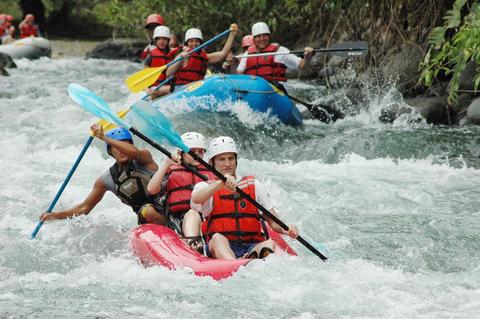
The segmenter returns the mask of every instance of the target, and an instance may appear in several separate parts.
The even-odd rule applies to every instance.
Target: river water
[[[88,127],[96,119],[78,107],[67,95],[67,84],[76,82],[90,89],[106,100],[114,110],[123,109],[128,92],[122,80],[139,69],[139,65],[122,61],[86,60],[80,58],[44,59],[36,61],[17,60],[18,68],[9,70],[12,76],[0,78],[0,162],[5,172],[0,175],[2,211],[0,215],[0,318],[279,318],[478,318],[480,314],[480,146],[480,130],[477,126],[439,127],[406,118],[385,125],[377,120],[380,109],[398,99],[394,86],[373,92],[359,114],[329,125],[310,120],[298,130],[245,110],[244,105],[232,105],[229,114],[168,112],[179,133],[191,130],[200,131],[210,138],[220,135],[230,135],[238,142],[240,149],[239,171],[243,174],[252,173],[267,184],[283,221],[298,224],[301,234],[330,258],[324,263],[298,243],[290,240],[299,257],[274,256],[243,268],[230,278],[219,283],[207,277],[199,278],[184,270],[172,271],[158,266],[145,268],[138,263],[128,247],[129,231],[137,224],[134,214],[110,193],[89,215],[70,220],[46,223],[35,240],[28,239],[42,211],[46,210],[88,137]],[[88,152],[56,207],[65,208],[80,201],[88,194],[96,177],[113,163],[105,154],[101,143],[95,142]],[[312,101],[321,96],[322,90],[312,83],[290,81],[289,91]],[[161,161],[163,155],[152,149],[155,159]]]

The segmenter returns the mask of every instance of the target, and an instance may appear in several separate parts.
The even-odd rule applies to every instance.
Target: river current
[[[0,318],[7,318],[405,318],[478,318],[480,314],[480,127],[467,125],[453,127],[431,126],[422,121],[401,118],[389,125],[378,121],[379,110],[399,98],[394,86],[372,91],[361,112],[329,125],[310,119],[298,130],[249,111],[240,103],[228,105],[225,113],[200,113],[166,110],[179,132],[200,131],[209,139],[221,135],[233,136],[240,148],[239,170],[241,174],[252,174],[267,184],[283,222],[297,224],[302,235],[330,258],[323,262],[297,242],[288,240],[298,253],[297,257],[273,256],[243,268],[227,280],[217,282],[208,277],[197,278],[187,270],[172,271],[159,266],[145,268],[136,261],[128,246],[130,230],[137,225],[132,211],[110,193],[88,216],[44,224],[35,241],[29,238],[42,212],[46,210],[87,139],[89,127],[96,119],[73,102],[67,94],[68,83],[77,82],[98,94],[115,110],[124,109],[128,91],[122,80],[140,69],[140,65],[123,61],[89,60],[78,58],[42,59],[35,61],[19,60],[10,77],[0,77],[0,163],[4,171],[0,176]],[[106,155],[102,144],[96,141],[87,153],[55,208],[65,208],[82,200],[90,192],[95,178],[114,163]],[[291,93],[312,101],[321,101],[324,90],[313,83],[290,81],[287,87]],[[164,159],[162,154],[150,147],[158,163]]]

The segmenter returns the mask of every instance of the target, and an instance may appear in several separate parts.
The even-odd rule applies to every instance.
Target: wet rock
[[[475,61],[470,61],[460,75],[459,82],[459,90],[474,90],[474,81],[473,83],[474,78],[477,73],[477,65]]]
[[[412,108],[407,105],[400,103],[394,103],[381,110],[381,113],[379,117],[379,120],[386,123],[390,123],[394,122],[397,118],[403,114],[409,114],[413,112]]]
[[[131,61],[140,62],[140,55],[146,45],[146,41],[132,40],[109,40],[99,44],[90,52],[86,54],[86,58],[116,59],[126,59]]]
[[[464,94],[459,95],[455,104],[451,106],[452,112],[454,115],[455,123],[459,123],[462,118],[464,118],[467,112],[468,107],[472,102],[472,95],[468,93],[464,93]]]
[[[476,99],[468,106],[466,115],[467,119],[468,122],[474,124],[480,124],[480,99]]]
[[[0,52],[0,67],[9,68],[17,68],[17,67],[12,58],[8,54]]]
[[[420,74],[419,68],[418,67],[423,58],[423,53],[421,49],[415,46],[403,44],[400,50],[395,53],[391,53],[386,56],[383,68],[384,77],[387,79],[393,78],[394,79],[398,79],[398,84],[402,90],[409,90],[416,84]]]
[[[415,98],[406,99],[405,102],[409,105],[413,107],[426,119],[428,123],[435,124],[450,124],[451,119],[447,111],[447,101],[445,97],[417,97]]]

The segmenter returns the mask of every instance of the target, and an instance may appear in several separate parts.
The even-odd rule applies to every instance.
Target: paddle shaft
[[[169,158],[171,159],[172,157],[172,153],[167,150],[157,143],[133,127],[130,127],[129,130],[130,131],[149,144],[161,152]],[[203,180],[208,180],[208,177],[202,174],[195,168],[190,165],[187,164],[182,162],[182,166],[183,166],[194,174],[196,175]]]
[[[264,207],[257,202],[241,189],[237,185],[236,189],[237,193],[238,193],[252,204],[286,231],[290,228],[285,224],[273,214]],[[226,181],[226,177],[217,170],[211,165],[206,162],[200,157],[191,150],[187,153],[193,158],[204,166],[213,173],[221,180],[224,182]],[[326,257],[314,247],[304,239],[300,236],[297,236],[297,240],[301,243],[307,248],[319,257],[319,258],[324,261],[328,259]]]
[[[363,48],[322,48],[314,49],[313,52],[325,52],[329,53],[342,52],[348,52],[347,56],[355,57],[364,55],[367,48],[361,47]],[[295,51],[275,52],[256,53],[254,54],[242,55],[244,54],[235,56],[236,59],[243,58],[257,57],[268,56],[284,55],[291,54],[296,54],[294,55],[302,54],[306,51],[303,50],[299,50]]]
[[[76,160],[65,179],[50,205],[47,210],[47,213],[51,213],[58,200],[63,192],[81,161],[84,155],[93,141],[93,136],[90,136],[81,151]],[[31,235],[31,239],[34,239],[42,226],[44,222],[42,221],[37,224],[37,225],[35,229],[32,233]]]

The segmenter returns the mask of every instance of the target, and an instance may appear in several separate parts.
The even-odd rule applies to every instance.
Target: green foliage
[[[480,5],[476,0],[472,5],[468,14],[464,18],[462,23],[461,18],[461,14],[467,2],[466,0],[456,0],[453,6],[453,9],[448,11],[445,17],[445,23],[443,27],[438,27],[433,30],[429,38],[429,42],[432,46],[427,53],[420,66],[422,70],[420,79],[426,86],[431,86],[441,71],[446,75],[451,75],[450,86],[449,103],[454,103],[458,97],[459,83],[460,76],[469,61],[474,60],[480,66]],[[480,74],[477,74],[474,80],[474,88],[478,89],[480,82]],[[450,39],[446,38],[447,31],[453,31],[453,35]]]

